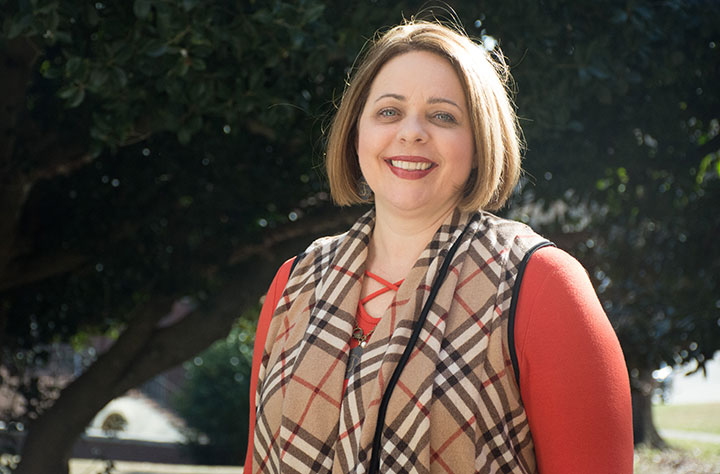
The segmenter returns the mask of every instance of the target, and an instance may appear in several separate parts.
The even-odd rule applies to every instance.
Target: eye
[[[449,123],[457,123],[457,121],[453,115],[449,113],[445,112],[439,112],[435,114],[434,113],[433,117],[438,120],[442,122]]]
[[[392,108],[384,108],[379,111],[378,114],[381,118],[392,118],[397,116],[398,115],[398,111]]]

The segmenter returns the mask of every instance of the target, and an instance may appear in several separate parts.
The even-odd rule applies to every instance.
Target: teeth
[[[426,170],[430,168],[432,164],[428,162],[414,162],[395,160],[390,160],[392,166],[406,170],[411,170],[409,171],[418,170]]]

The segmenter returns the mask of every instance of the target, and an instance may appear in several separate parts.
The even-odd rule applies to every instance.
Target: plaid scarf
[[[508,341],[508,317],[518,266],[530,247],[544,240],[525,225],[482,212],[471,214],[455,211],[437,231],[412,268],[374,332],[359,363],[349,375],[347,390],[343,396],[343,384],[370,237],[374,226],[374,210],[360,218],[346,234],[316,240],[299,259],[275,310],[265,345],[257,387],[257,421],[255,429],[253,466],[257,472],[367,473],[379,406],[385,387],[409,339],[413,325],[427,298],[435,276],[450,248],[462,233],[462,239],[421,331],[414,350],[392,394],[384,423],[379,471],[388,473],[469,472],[534,473],[536,468],[532,439],[511,362]]]

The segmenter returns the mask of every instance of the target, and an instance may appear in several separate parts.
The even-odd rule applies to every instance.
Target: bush
[[[175,408],[188,424],[186,435],[189,441],[189,448],[194,459],[202,464],[243,465],[248,439],[250,374],[254,334],[254,324],[245,319],[237,323],[225,340],[219,341],[190,361],[186,362],[186,384],[184,389],[175,400]]]

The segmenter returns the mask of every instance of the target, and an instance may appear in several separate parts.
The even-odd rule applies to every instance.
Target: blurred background
[[[242,466],[245,452],[250,359],[259,304],[277,267],[318,236],[344,230],[362,210],[333,208],[322,167],[325,132],[357,53],[375,32],[418,14],[462,22],[469,35],[490,50],[501,49],[512,69],[517,108],[526,141],[525,174],[514,198],[501,214],[529,223],[584,263],[621,342],[632,381],[637,472],[718,472],[720,468],[720,369],[712,357],[720,348],[720,138],[720,4],[713,0],[527,0],[450,2],[439,8],[415,1],[322,1],[138,0],[123,2],[0,0],[0,454],[0,472],[63,473],[72,457],[74,472],[134,472],[133,463],[153,461],[159,472],[221,472],[189,465]]]

